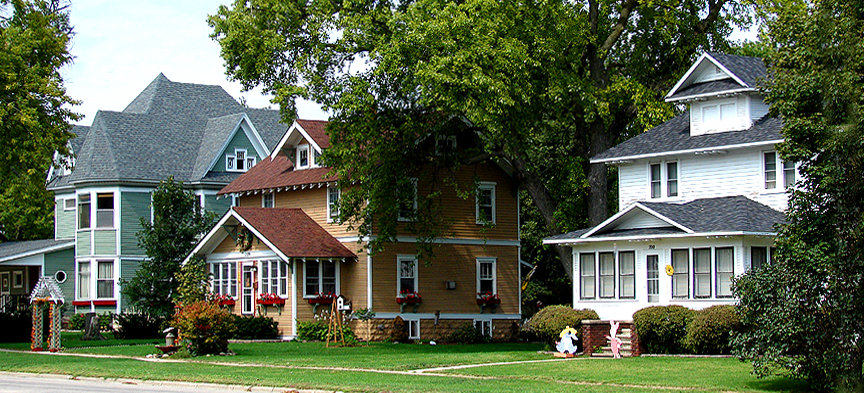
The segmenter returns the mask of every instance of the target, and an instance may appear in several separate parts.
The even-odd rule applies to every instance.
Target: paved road
[[[235,393],[243,391],[264,392],[298,392],[294,390],[281,388],[276,389],[259,387],[251,389],[247,387],[203,384],[183,383],[170,382],[166,383],[158,382],[130,381],[104,380],[91,378],[72,379],[66,376],[44,375],[9,373],[0,373],[0,392],[33,393],[65,393],[70,392],[107,393],[140,393],[144,392],[163,393]]]

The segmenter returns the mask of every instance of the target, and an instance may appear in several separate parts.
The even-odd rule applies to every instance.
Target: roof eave
[[[633,241],[671,238],[715,237],[734,236],[776,236],[776,232],[731,231],[719,231],[717,232],[700,232],[688,233],[666,234],[628,236],[611,237],[583,238],[547,239],[542,240],[544,245],[575,245],[587,243],[595,243],[613,241]]]
[[[19,259],[31,256],[50,252],[57,251],[70,248],[74,248],[75,244],[75,240],[70,240],[69,242],[57,245],[34,250],[27,251],[9,256],[4,257],[0,258],[0,263],[6,262],[12,260]]]
[[[713,98],[719,98],[731,96],[749,92],[754,92],[758,91],[756,88],[743,88],[726,90],[715,92],[704,93],[685,96],[678,97],[668,96],[665,99],[666,102],[687,102],[698,101]]]
[[[771,145],[784,142],[782,138],[778,140],[771,140],[739,144],[717,146],[689,149],[657,152],[626,156],[616,156],[597,159],[593,158],[588,161],[592,164],[599,163],[627,162],[635,160],[676,155],[680,155],[717,150],[727,150],[744,148]]]

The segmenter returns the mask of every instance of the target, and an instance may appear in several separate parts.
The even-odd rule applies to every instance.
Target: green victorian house
[[[41,275],[53,276],[59,281],[67,302],[74,306],[74,312],[119,312],[127,306],[120,294],[120,281],[133,277],[145,255],[137,243],[136,233],[141,230],[140,219],[152,220],[151,193],[160,181],[172,176],[196,194],[203,208],[221,215],[233,204],[230,198],[217,198],[217,192],[269,154],[288,127],[280,123],[278,110],[245,108],[219,86],[172,82],[160,73],[122,112],[98,111],[91,126],[74,126],[75,137],[69,142],[73,156],[69,166],[73,169],[55,168],[48,175],[47,186],[55,195],[55,237],[50,239],[0,244],[0,308],[15,304],[28,294]]]

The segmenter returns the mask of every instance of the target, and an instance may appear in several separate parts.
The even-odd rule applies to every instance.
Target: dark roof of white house
[[[74,241],[68,240],[41,239],[43,240],[20,241],[6,242],[0,243],[0,260],[21,255],[41,250],[51,249],[74,248]]]
[[[173,175],[176,180],[187,182],[208,181],[227,184],[240,174],[220,172],[216,168],[208,175],[208,168],[243,116],[247,116],[268,149],[273,149],[289,126],[280,123],[280,115],[277,110],[245,108],[219,86],[173,82],[160,73],[122,112],[98,111],[90,127],[76,126],[72,131],[77,135],[71,142],[76,158],[74,171],[70,175],[52,179],[48,187],[53,189],[80,182],[159,181]]]
[[[709,52],[705,54],[718,62],[739,80],[735,80],[732,76],[726,79],[683,85],[666,97],[666,101],[674,101],[698,95],[715,94],[721,94],[725,92],[739,91],[743,89],[750,90],[755,90],[761,81],[767,77],[767,70],[764,62],[761,58],[745,56],[732,55],[714,52]],[[686,79],[688,75],[681,79]]]

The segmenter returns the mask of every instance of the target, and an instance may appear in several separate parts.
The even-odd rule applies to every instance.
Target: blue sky
[[[162,71],[171,81],[219,85],[236,98],[243,96],[251,107],[277,107],[258,91],[242,93],[240,85],[227,80],[222,60],[219,55],[219,45],[208,37],[211,31],[206,22],[207,14],[214,14],[220,4],[227,4],[228,0],[155,0],[133,1],[101,0],[78,0],[71,3],[70,18],[76,32],[69,50],[75,58],[73,63],[62,70],[69,95],[83,103],[74,110],[86,116],[77,123],[89,125],[98,110],[120,111]],[[298,113],[301,118],[326,120],[327,116],[315,103],[303,102],[298,104]]]

